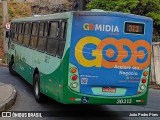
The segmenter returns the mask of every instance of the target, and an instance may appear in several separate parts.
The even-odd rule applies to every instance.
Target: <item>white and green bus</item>
[[[146,17],[116,12],[110,12],[95,10],[93,11],[89,11],[67,12],[17,19],[11,21],[11,26],[8,44],[8,55],[9,71],[14,75],[18,74],[21,76],[32,85],[33,85],[35,98],[37,102],[40,102],[42,98],[42,94],[44,94],[55,100],[65,104],[135,104],[142,105],[147,103],[148,87],[149,79],[151,50],[152,32],[152,19]]]

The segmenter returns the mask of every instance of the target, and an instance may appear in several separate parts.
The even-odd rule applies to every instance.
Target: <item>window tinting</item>
[[[61,39],[65,38],[66,32],[66,22],[62,22],[61,26],[61,30],[60,34],[61,32],[60,38],[63,38]]]
[[[14,23],[11,23],[10,31],[11,30],[15,29],[14,28]]]
[[[32,30],[31,35],[37,35],[38,23],[32,23]]]
[[[13,36],[13,42],[16,42],[17,41],[18,33],[18,23],[14,23]]]
[[[57,55],[59,56],[57,57],[61,58],[63,55],[65,45],[66,41],[66,28],[67,24],[64,20],[62,23],[61,21],[61,29],[60,33],[61,33],[59,41],[60,41]]]
[[[64,41],[60,41],[59,47],[57,55],[60,59],[63,55],[65,45],[65,41],[63,40]]]
[[[23,23],[20,23],[19,25],[19,29],[18,33],[22,33],[23,29]]]
[[[11,23],[10,34],[11,35],[10,40],[13,40],[13,33],[14,27],[14,23]]]
[[[38,27],[38,22],[33,22],[32,24],[31,33],[30,46],[32,48],[36,48],[37,46],[37,35],[38,31],[37,33]]]
[[[41,51],[45,51],[46,45],[47,29],[47,23],[41,22],[39,26],[39,30],[38,43],[37,49]]]
[[[28,34],[29,33],[29,29],[30,23],[25,23],[25,32],[23,33]]]
[[[52,22],[50,23],[49,24],[49,36],[47,40],[47,52],[54,55],[55,56],[57,52],[58,46],[58,42],[59,44],[58,39],[58,32],[59,26],[58,22]]]
[[[17,30],[18,24],[16,22],[14,25],[14,31],[13,29],[14,33],[19,32]]]
[[[49,31],[49,37],[56,37],[58,34],[58,22],[52,22],[49,24],[50,30],[49,29],[50,33]]]
[[[18,29],[18,34],[17,43],[20,44],[22,43],[23,37],[24,27],[24,23],[20,23]]]
[[[24,32],[23,44],[24,46],[28,46],[29,42],[29,36],[30,38],[29,33],[30,27],[30,23],[25,23]]]
[[[39,36],[46,36],[47,34],[47,23],[45,23],[41,22],[39,28]]]

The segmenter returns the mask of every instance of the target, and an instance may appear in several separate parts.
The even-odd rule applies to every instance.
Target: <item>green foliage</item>
[[[135,7],[138,3],[138,1],[136,0],[124,0],[126,1],[122,0],[93,0],[93,2],[89,3],[87,6],[87,7],[90,11],[90,9],[96,9],[94,8],[98,9],[102,9],[108,11],[118,11],[130,13],[130,12],[134,7],[135,9]]]
[[[160,27],[160,0],[93,0],[93,2],[91,2],[87,5],[87,9],[89,10],[94,9],[102,9],[106,11],[113,11],[129,13],[151,17],[154,21],[154,33],[157,33],[159,30],[159,35],[160,33],[159,29]]]

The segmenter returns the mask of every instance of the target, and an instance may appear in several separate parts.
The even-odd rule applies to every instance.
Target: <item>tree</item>
[[[129,13],[134,14],[141,15],[145,16],[150,17],[154,20],[154,34],[160,34],[160,0],[124,0],[126,1],[122,0],[94,0],[88,4],[87,7],[89,10],[92,9],[102,9],[108,11],[113,11]]]

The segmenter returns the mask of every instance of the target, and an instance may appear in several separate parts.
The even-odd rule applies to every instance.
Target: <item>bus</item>
[[[122,104],[135,105],[145,105],[147,102],[149,80],[150,78],[150,70],[152,31],[152,19],[147,17],[117,12],[110,12],[99,10],[93,10],[89,11],[74,11],[66,12],[22,18],[12,20],[8,44],[8,58],[9,70],[12,75],[20,75],[33,86],[34,95],[37,102],[41,101],[43,97],[41,96],[45,95],[61,103],[66,104],[113,104],[118,105]]]

